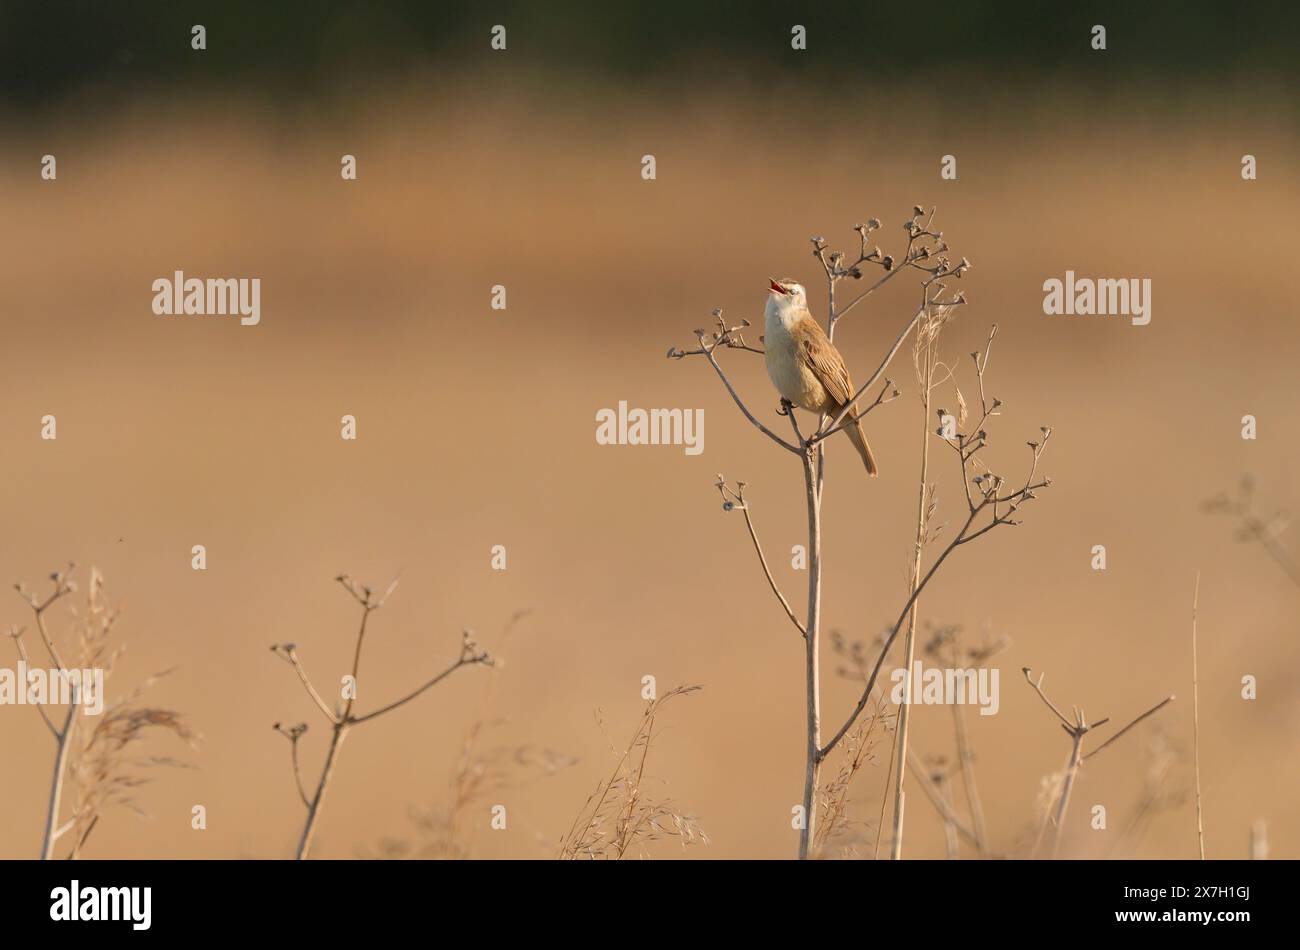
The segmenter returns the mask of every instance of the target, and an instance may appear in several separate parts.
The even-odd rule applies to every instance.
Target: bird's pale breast
[[[765,364],[770,378],[780,394],[798,407],[815,412],[823,411],[828,400],[828,395],[824,387],[801,357],[797,342],[780,320],[766,320],[765,331]]]

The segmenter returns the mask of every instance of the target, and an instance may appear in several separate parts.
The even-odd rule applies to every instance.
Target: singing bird
[[[853,396],[855,389],[841,355],[808,309],[805,288],[793,279],[770,280],[770,290],[765,309],[765,361],[768,374],[781,396],[794,405],[814,413],[829,415],[833,421]],[[860,423],[856,418],[844,430],[860,454],[869,475],[875,478],[878,470]],[[856,415],[858,407],[854,404],[849,415]]]

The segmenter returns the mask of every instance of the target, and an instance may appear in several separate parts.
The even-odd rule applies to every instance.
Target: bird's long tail
[[[861,456],[869,476],[874,477],[878,476],[878,469],[859,420],[855,421],[844,430]],[[856,405],[851,411],[856,414],[857,410]]]

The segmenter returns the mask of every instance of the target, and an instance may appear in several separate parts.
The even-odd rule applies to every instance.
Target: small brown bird
[[[765,363],[770,377],[782,397],[794,405],[813,413],[830,415],[832,422],[853,396],[855,389],[842,357],[808,309],[804,286],[791,279],[770,280],[770,290],[765,310]],[[857,449],[870,476],[876,477],[878,470],[860,423],[856,418],[844,431]],[[849,413],[856,415],[857,407],[855,403]]]

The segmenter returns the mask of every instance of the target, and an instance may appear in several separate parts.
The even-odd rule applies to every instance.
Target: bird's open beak
[[[773,279],[769,278],[770,288],[771,292],[782,295],[786,295],[788,291]]]

